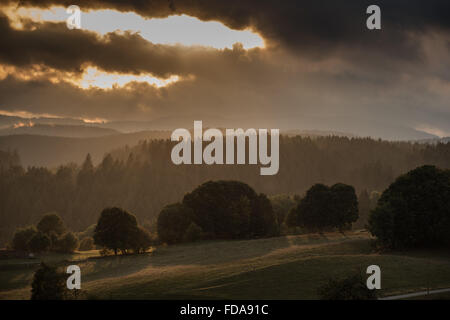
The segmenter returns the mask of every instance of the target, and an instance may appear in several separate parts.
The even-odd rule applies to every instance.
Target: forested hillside
[[[161,209],[168,204],[180,201],[185,194],[207,180],[238,180],[248,184],[257,191],[268,195],[281,194],[302,194],[315,183],[333,184],[339,182],[354,186],[358,193],[362,190],[384,190],[397,176],[422,164],[432,164],[442,168],[450,168],[450,144],[425,145],[421,144],[397,143],[368,139],[337,137],[310,138],[281,136],[280,141],[280,170],[276,176],[259,176],[259,165],[212,165],[173,165],[169,156],[174,143],[167,140],[154,140],[142,142],[136,146],[119,149],[106,156],[98,166],[94,166],[89,155],[80,167],[73,165],[62,166],[55,170],[33,167],[25,169],[18,164],[17,154],[0,153],[0,232],[2,244],[9,239],[17,227],[36,223],[44,213],[56,211],[73,231],[82,230],[96,222],[102,209],[111,206],[119,206],[135,214],[141,223],[153,223]]]
[[[93,136],[81,138],[81,137],[54,136],[31,134],[17,134],[6,136],[0,136],[0,150],[12,150],[17,151],[21,158],[22,165],[25,167],[30,166],[41,166],[52,167],[73,162],[74,163],[81,164],[85,158],[87,153],[91,154],[94,163],[100,162],[105,154],[113,149],[122,147],[126,145],[136,145],[140,140],[151,139],[165,139],[171,136],[169,131],[141,131],[143,132],[110,134],[103,136]]]

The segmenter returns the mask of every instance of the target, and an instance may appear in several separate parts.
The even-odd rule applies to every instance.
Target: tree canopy
[[[158,217],[157,224],[157,228],[159,240],[164,243],[172,244],[182,242],[185,233],[187,229],[193,220],[193,211],[188,207],[180,203],[176,203],[167,206],[163,208]]]
[[[352,223],[358,219],[358,203],[354,188],[351,186],[339,183],[329,187],[323,184],[315,184],[307,191],[305,197],[301,199],[297,207],[291,210],[288,219],[288,224],[293,227],[297,226],[305,228],[311,231],[323,231],[332,228],[337,228],[341,231],[350,227]]]
[[[432,145],[402,142],[390,142],[365,138],[284,136],[280,136],[280,160],[282,164],[277,175],[269,178],[259,176],[259,168],[250,165],[230,166],[175,166],[169,156],[174,143],[166,140],[148,140],[131,147],[124,147],[113,151],[98,164],[94,158],[89,157],[81,164],[66,164],[54,169],[38,167],[22,167],[17,153],[2,151],[0,157],[0,246],[11,239],[16,229],[36,222],[36,218],[47,212],[57,212],[71,230],[78,231],[96,223],[99,213],[103,208],[114,205],[129,210],[143,223],[152,223],[166,205],[180,201],[184,195],[206,181],[213,180],[240,180],[252,187],[255,191],[269,195],[282,194],[302,194],[315,183],[321,182],[329,186],[339,181],[352,185],[359,191],[366,189],[370,195],[373,190],[385,190],[395,177],[423,164],[431,164],[450,170],[450,143]]]
[[[106,208],[102,211],[94,232],[94,238],[95,244],[99,245],[112,250],[113,250],[116,256],[119,250],[123,253],[127,252],[128,249],[135,249],[136,237],[139,233],[137,221],[135,216],[120,208],[116,207]]]
[[[371,233],[376,236],[384,246],[394,248],[426,246],[450,246],[450,171],[438,169],[434,166],[421,166],[397,178],[382,194],[377,206],[372,212],[369,218],[369,225]]]
[[[56,213],[51,213],[43,216],[37,224],[37,228],[34,226],[30,226],[26,228],[21,228],[17,229],[13,237],[12,245],[14,249],[18,251],[38,253],[46,251],[54,251],[68,253],[74,252],[78,246],[78,238],[71,232],[67,232],[63,222],[59,215]]]
[[[243,182],[235,181],[221,181],[210,181],[203,184],[184,196],[183,200],[183,204],[192,209],[193,213],[192,219],[210,238],[221,239],[233,239],[266,236],[274,232],[274,228],[277,224],[276,218],[270,203],[266,196],[262,194],[258,195],[252,188]]]
[[[37,225],[37,229],[43,233],[49,236],[53,233],[54,233],[58,236],[62,235],[65,231],[65,227],[63,222],[61,218],[58,214],[54,213],[50,213],[43,216]]]
[[[38,232],[34,234],[28,242],[27,246],[28,250],[34,253],[39,253],[44,252],[50,249],[52,243],[50,237],[42,232],[38,231]]]
[[[15,233],[12,242],[12,246],[14,250],[21,251],[28,251],[28,246],[29,242],[37,232],[36,228],[33,226],[28,226],[30,227],[22,228],[18,229]]]
[[[182,203],[178,203],[167,206],[162,210],[158,218],[158,234],[161,241],[169,243],[174,243],[202,238],[207,239],[240,239],[275,235],[278,231],[278,224],[269,199],[263,194],[257,194],[251,187],[244,183],[236,181],[227,181],[222,180],[206,182],[184,196]]]
[[[74,233],[70,232],[68,232],[64,234],[58,239],[57,240],[55,246],[55,250],[59,252],[66,253],[71,253],[75,251],[78,248],[79,244],[78,238],[76,237]]]

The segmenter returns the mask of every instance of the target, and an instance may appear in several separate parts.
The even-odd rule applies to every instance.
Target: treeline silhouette
[[[276,176],[260,176],[259,165],[174,165],[169,156],[175,143],[168,140],[145,140],[133,147],[124,147],[107,154],[99,165],[94,166],[89,155],[81,166],[70,164],[52,170],[40,167],[30,167],[25,169],[19,165],[17,153],[0,152],[0,240],[3,244],[10,238],[17,227],[35,224],[45,212],[57,212],[72,230],[80,231],[95,223],[99,213],[106,207],[118,206],[132,212],[144,226],[154,225],[157,217],[164,206],[180,201],[186,193],[208,180],[238,180],[249,184],[256,192],[270,195],[281,194],[302,195],[308,188],[317,183],[332,185],[338,182],[354,186],[358,195],[362,191],[384,190],[397,176],[423,164],[432,164],[445,169],[450,167],[450,144],[427,145],[403,142],[390,142],[365,138],[327,137],[310,138],[281,136],[280,141],[280,170]]]

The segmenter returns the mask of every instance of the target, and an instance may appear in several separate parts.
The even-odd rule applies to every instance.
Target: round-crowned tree
[[[64,223],[59,215],[55,213],[50,213],[43,216],[37,225],[37,230],[49,236],[53,233],[54,233],[58,236],[62,235],[65,231]]]
[[[139,234],[138,229],[137,221],[135,216],[120,208],[113,207],[111,208],[106,208],[102,211],[94,232],[94,238],[95,244],[105,247],[105,248],[113,250],[116,256],[119,250],[125,253],[130,249],[134,249],[135,243],[135,236]]]
[[[428,246],[436,247],[443,246],[450,246],[450,171],[438,169],[434,166],[421,166],[397,178],[382,194],[378,201],[377,206],[372,212],[369,218],[369,230],[385,247],[398,248]]]
[[[217,239],[227,239],[246,238],[258,236],[267,236],[276,224],[276,218],[273,212],[270,202],[265,195],[258,196],[252,188],[244,183],[236,181],[210,181],[201,185],[183,198],[183,204],[192,209],[192,221],[202,229],[206,238]]]
[[[290,226],[298,226],[303,227],[310,231],[321,231],[327,227],[331,227],[333,223],[332,215],[333,209],[333,198],[328,186],[321,184],[314,184],[307,192],[304,198],[299,203],[296,208],[293,208],[288,220]]]
[[[337,228],[341,231],[350,227],[352,223],[356,221],[358,217],[358,203],[354,188],[349,185],[338,183],[331,187],[321,184],[315,184],[308,190],[305,196],[294,209],[292,209],[288,217],[288,225],[292,227],[297,226],[303,227],[310,231],[322,231],[331,228]]]

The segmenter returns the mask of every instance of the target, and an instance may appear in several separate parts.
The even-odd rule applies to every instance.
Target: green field
[[[421,251],[405,252],[377,253],[373,251],[369,234],[362,232],[355,232],[344,235],[337,233],[303,235],[240,241],[217,241],[171,246],[156,247],[151,253],[139,255],[98,257],[98,251],[93,251],[71,255],[50,255],[39,258],[48,261],[56,261],[65,260],[64,264],[78,264],[82,271],[82,287],[88,298],[99,299],[317,299],[317,289],[330,277],[342,277],[352,272],[360,270],[364,272],[369,265],[375,264],[381,266],[382,278],[382,288],[379,293],[384,296],[423,290],[429,287],[433,289],[450,287],[450,253]],[[30,282],[38,260],[0,260],[0,299],[28,299],[30,295]]]

